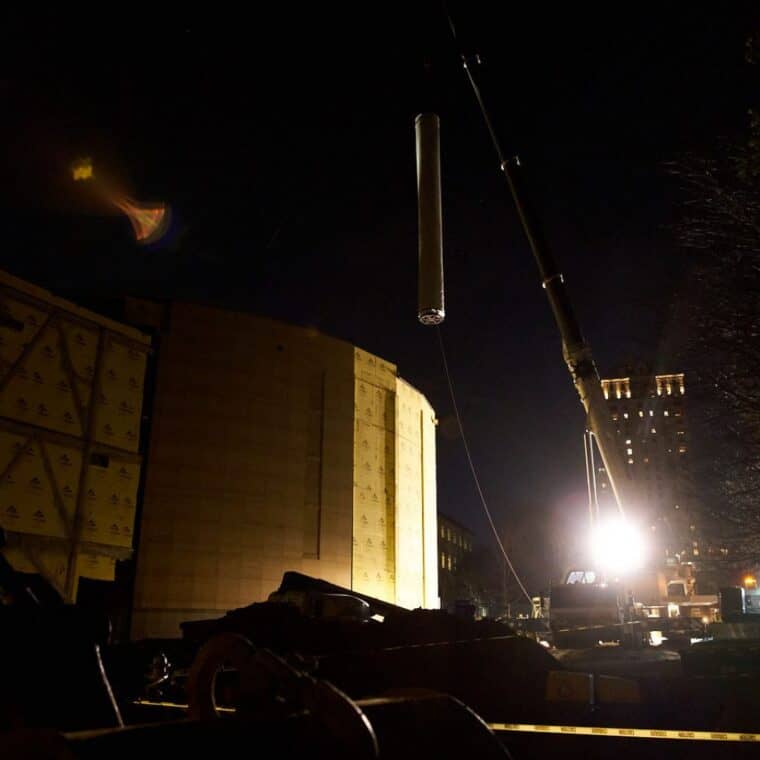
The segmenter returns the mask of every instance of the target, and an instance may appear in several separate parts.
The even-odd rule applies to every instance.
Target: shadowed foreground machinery
[[[215,754],[224,748],[251,747],[258,757],[284,758],[301,756],[371,760],[375,758],[460,758],[466,753],[485,760],[509,756],[496,737],[478,715],[450,696],[420,690],[354,701],[328,682],[308,676],[268,650],[256,650],[243,636],[230,633],[217,635],[201,649],[192,670],[188,689],[190,700],[187,719],[113,730],[65,734],[62,745],[77,758],[130,758],[162,748],[174,752]],[[215,682],[221,667],[235,669],[234,708],[218,709],[215,702]]]
[[[235,610],[218,619],[183,624],[188,667],[196,651],[189,673],[178,661],[173,678],[165,680],[166,688],[154,692],[153,699],[196,704],[207,688],[206,680],[198,678],[199,662],[212,662],[219,677],[214,681],[218,700],[236,701],[228,696],[238,688],[231,673],[238,673],[240,640],[254,651],[266,650],[314,678],[328,681],[355,701],[378,695],[418,693],[420,689],[452,695],[488,721],[579,721],[603,715],[606,720],[639,718],[640,696],[637,684],[624,679],[571,673],[534,640],[516,635],[508,626],[497,622],[468,620],[437,610],[407,610],[298,573],[286,573],[280,587],[266,602]]]
[[[10,634],[0,684],[0,757],[121,758],[144,756],[221,754],[245,745],[259,757],[295,757],[308,752],[311,757],[394,758],[487,758],[503,756],[505,744],[522,758],[569,750],[619,758],[639,756],[641,744],[627,752],[625,741],[591,737],[494,735],[487,723],[535,723],[565,726],[627,726],[727,730],[754,721],[754,711],[729,714],[718,704],[749,704],[755,697],[740,700],[704,678],[701,689],[683,678],[647,686],[645,681],[568,671],[538,644],[495,622],[464,620],[439,611],[405,610],[305,576],[288,573],[270,602],[235,610],[219,619],[186,624],[184,641],[174,643],[171,677],[150,680],[151,700],[124,675],[144,676],[132,654],[154,658],[166,642],[144,642],[135,650],[106,647],[107,630],[71,606],[41,605],[12,571],[2,581],[11,604],[1,607],[3,631]],[[669,756],[663,742],[646,750],[652,757]],[[721,746],[711,746],[710,757],[723,756]]]

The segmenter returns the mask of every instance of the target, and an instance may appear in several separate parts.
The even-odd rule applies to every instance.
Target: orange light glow
[[[83,181],[92,179],[94,178],[92,161],[88,158],[80,159],[72,165],[72,176],[74,181]]]
[[[165,203],[147,204],[141,204],[124,194],[115,190],[113,186],[102,178],[95,179],[92,159],[88,157],[77,160],[71,167],[73,181],[91,181],[98,195],[113,205],[125,214],[131,223],[137,241],[144,244],[156,241],[165,233],[169,225],[170,215],[170,209]]]
[[[755,577],[751,575],[744,576],[743,583],[745,589],[757,589],[757,581]]]
[[[168,208],[164,203],[153,206],[141,205],[125,197],[112,196],[111,200],[128,218],[133,228],[137,240],[142,243],[147,243],[155,241],[165,232],[168,222]]]

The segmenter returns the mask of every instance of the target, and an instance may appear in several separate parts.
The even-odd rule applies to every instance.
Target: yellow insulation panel
[[[21,326],[21,330],[5,329],[0,331],[0,363],[3,377],[9,368],[20,358],[25,347],[35,336],[45,323],[48,317],[48,311],[43,307],[37,306],[13,298],[11,294],[0,292],[0,303],[5,314]]]
[[[437,422],[434,410],[424,397],[421,399],[422,467],[422,485],[424,576],[424,607],[429,608],[438,608],[440,604],[438,584],[438,534],[436,432]]]
[[[120,341],[108,338],[104,341],[98,392],[94,409],[94,423],[93,436],[96,441],[117,448],[133,452],[138,451],[143,388],[146,363],[146,351],[125,344]]]
[[[0,484],[0,526],[9,531],[64,539],[70,536],[76,510],[83,453],[81,449],[44,439],[36,432],[33,437],[0,429],[0,468],[7,473]],[[85,493],[82,504],[82,540],[122,548],[131,548],[140,468],[138,462],[107,455],[96,455],[98,463],[89,462],[85,474]]]
[[[83,552],[77,555],[76,570],[77,576],[96,580],[113,581],[115,576],[115,559],[108,556]]]
[[[40,288],[0,271],[0,312],[17,324],[0,332],[0,526],[9,533],[9,545],[5,553],[19,570],[43,573],[70,597],[78,576],[113,580],[116,557],[130,554],[140,465],[137,457],[147,355],[151,340],[138,331],[67,302]],[[78,550],[73,567],[69,562],[74,537],[88,544]]]
[[[5,530],[58,538],[65,538],[69,536],[74,513],[77,479],[73,480],[74,487],[73,498],[64,506],[56,503],[56,488],[49,475],[40,441],[31,439],[27,436],[0,430],[0,466],[5,473],[0,486],[0,524]],[[77,478],[82,454],[74,449],[68,455],[76,465]],[[62,511],[68,507],[68,514]]]
[[[396,365],[361,349],[354,347],[354,365],[355,377],[395,393],[397,370]]]
[[[68,565],[68,550],[63,543],[56,544],[50,543],[40,546],[31,545],[25,546],[13,545],[4,547],[3,553],[8,562],[19,572],[30,573],[39,573],[49,581],[59,592],[63,593]]]
[[[396,411],[397,415],[396,434],[397,465],[396,470],[397,507],[396,520],[396,552],[397,604],[409,608],[438,606],[437,573],[437,520],[435,478],[435,431],[433,410],[423,395],[403,380],[398,379]]]
[[[0,347],[2,364],[11,375],[0,393],[0,416],[47,429],[80,437],[84,434],[81,418],[82,410],[78,408],[72,386],[76,380],[64,369],[65,360],[61,345],[60,331],[55,324],[46,323],[30,333],[30,345],[11,367],[9,357],[15,355],[17,346],[11,346],[11,353],[5,354],[5,346]]]
[[[28,546],[30,547],[12,546],[4,548],[3,553],[8,561],[17,571],[27,573],[39,573],[41,570],[45,577],[51,581],[55,587],[62,590],[68,566],[68,551],[62,543],[58,546],[51,544],[42,547]],[[77,576],[98,580],[113,581],[115,574],[115,558],[86,552],[82,552],[77,554],[76,565]]]
[[[3,330],[0,336],[0,417],[80,438],[87,438],[91,431],[93,440],[111,447],[134,453],[138,451],[145,371],[148,351],[147,338],[129,328],[98,317],[28,285],[26,293],[0,288],[0,309],[22,326],[20,330]],[[8,276],[0,271],[0,286]],[[29,293],[45,300],[29,300]],[[89,408],[94,419],[88,420]]]
[[[355,368],[354,473],[353,547],[352,554],[352,589],[394,603],[396,595],[395,527],[395,452],[394,439],[395,417],[395,393],[388,380],[391,372],[395,381],[395,367],[359,349],[355,349]]]
[[[139,478],[139,464],[110,457],[106,467],[90,463],[85,476],[85,492],[83,502],[82,540],[95,543],[127,548],[131,547],[134,525],[136,497]]]

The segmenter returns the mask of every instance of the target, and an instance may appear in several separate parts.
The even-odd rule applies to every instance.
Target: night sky
[[[561,357],[558,334],[472,94],[466,84],[440,5],[378,3],[309,11],[287,3],[276,13],[219,11],[162,18],[124,8],[115,22],[57,16],[5,24],[2,42],[2,268],[81,302],[105,305],[124,294],[203,301],[316,327],[396,362],[401,375],[427,395],[440,416],[438,466],[439,508],[489,538],[454,422],[434,330],[416,323],[416,194],[413,117],[432,104],[441,116],[447,318],[443,332],[464,423],[487,498],[533,590],[549,580],[551,542],[567,542],[584,527],[583,413]],[[560,15],[544,3],[535,11],[515,11],[513,4],[470,3],[449,5],[468,52],[478,52],[484,63],[480,76],[506,152],[519,154],[533,185],[534,199],[602,374],[631,357],[655,361],[662,370],[681,371],[663,351],[672,306],[689,270],[688,256],[678,249],[672,230],[681,196],[665,165],[685,151],[710,152],[720,137],[740,134],[756,93],[743,54],[751,4],[731,3],[701,11],[688,3],[619,6],[602,14]],[[79,156],[92,156],[96,170],[140,200],[160,199],[173,207],[172,230],[162,242],[146,249],[135,245],[128,222],[69,179],[68,166]]]

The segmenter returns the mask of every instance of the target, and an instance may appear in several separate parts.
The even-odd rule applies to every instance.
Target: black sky
[[[400,373],[429,397],[439,415],[439,508],[487,535],[453,421],[434,333],[416,323],[416,224],[413,116],[432,100],[441,115],[447,303],[444,334],[464,421],[487,496],[532,585],[547,582],[546,535],[583,522],[582,411],[561,359],[558,336],[486,134],[451,44],[440,4],[377,4],[305,11],[294,3],[274,12],[221,10],[163,18],[135,13],[114,20],[72,19],[64,13],[4,25],[5,64],[0,75],[4,242],[0,266],[70,297],[100,300],[131,294],[207,301],[318,327],[398,363]],[[602,373],[628,357],[655,359],[663,369],[681,370],[658,352],[672,302],[689,265],[668,227],[677,218],[678,189],[663,166],[684,151],[711,151],[720,136],[740,134],[755,96],[742,51],[752,24],[748,3],[701,10],[688,3],[616,6],[614,12],[560,15],[547,4],[517,12],[511,4],[450,4],[467,50],[481,54],[485,91],[506,150],[519,153],[531,179],[538,208]],[[139,199],[165,199],[175,210],[169,238],[153,248],[137,248],[125,219],[109,215],[68,180],[67,165],[83,154]]]

